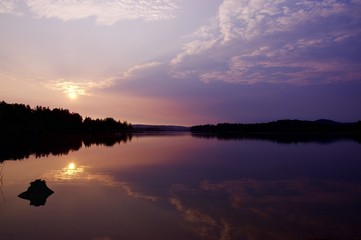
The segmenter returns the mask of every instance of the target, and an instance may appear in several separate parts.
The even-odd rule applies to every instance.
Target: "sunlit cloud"
[[[192,55],[200,54],[201,53],[215,46],[221,39],[221,38],[217,33],[217,23],[216,19],[211,19],[208,25],[204,25],[199,28],[187,38],[193,39],[182,47],[182,52],[178,54],[175,58],[173,58],[170,62],[171,65],[175,65],[183,61],[185,57]]]
[[[68,81],[61,79],[57,80],[50,81],[45,83],[45,86],[49,89],[58,91],[62,91],[62,92],[70,97],[73,96],[77,95],[84,96],[92,96],[92,90],[105,88],[111,86],[111,81],[107,80],[102,81],[98,82],[87,81],[83,82]]]
[[[190,41],[184,44],[181,52],[170,61],[173,77],[195,77],[204,82],[217,81],[248,84],[263,83],[282,83],[301,84],[326,83],[344,81],[357,81],[361,79],[361,62],[356,60],[355,53],[361,49],[358,43],[361,33],[361,17],[357,12],[361,11],[361,1],[342,1],[338,0],[316,1],[293,1],[289,0],[275,1],[268,0],[250,1],[224,0],[219,7],[217,15],[206,24],[194,32]]]
[[[102,25],[110,25],[118,21],[127,20],[142,19],[146,21],[156,21],[174,18],[175,10],[178,8],[177,1],[171,0],[146,0],[148,1],[138,0],[112,1],[88,0],[67,0],[63,1],[45,0],[27,0],[26,3],[30,9],[37,17],[44,18],[55,18],[63,21],[76,20],[91,17],[96,17],[96,23]]]
[[[124,79],[127,79],[144,70],[150,69],[162,65],[162,63],[154,61],[155,62],[149,62],[142,64],[140,64],[133,66],[116,78]]]
[[[162,63],[158,62],[150,62],[142,64],[136,65],[131,67],[117,76],[106,78],[102,80],[98,81],[70,81],[63,79],[53,80],[44,82],[44,85],[49,89],[62,92],[67,95],[71,98],[76,98],[76,96],[92,96],[96,90],[108,88],[114,85],[118,81],[125,80],[129,80],[136,75],[155,67],[162,65]]]

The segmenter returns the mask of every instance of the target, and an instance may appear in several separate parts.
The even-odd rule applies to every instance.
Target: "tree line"
[[[98,119],[92,119],[89,117],[83,118],[80,114],[71,112],[67,109],[57,108],[51,109],[47,107],[36,106],[35,108],[31,108],[29,105],[21,104],[9,104],[3,101],[0,104],[0,135],[7,135],[30,134],[59,134],[82,133],[104,133],[127,132],[131,131],[132,127],[131,123],[117,121],[112,118]]]
[[[315,121],[289,120],[281,120],[265,123],[254,123],[250,124],[234,123],[221,123],[214,125],[210,124],[202,125],[198,125],[191,127],[192,136],[204,138],[215,138],[225,140],[232,139],[255,139],[273,141],[279,143],[319,142],[320,143],[324,143],[336,141],[343,139],[347,139],[361,143],[361,121],[350,123],[343,123],[322,119]]]
[[[194,133],[222,133],[245,134],[275,134],[279,133],[292,134],[304,134],[308,133],[317,134],[361,134],[361,121],[353,123],[342,123],[324,119],[314,121],[292,120],[281,120],[265,123],[254,123],[250,124],[234,123],[221,123],[214,125],[209,124],[205,125],[199,125],[191,127],[191,131]]]

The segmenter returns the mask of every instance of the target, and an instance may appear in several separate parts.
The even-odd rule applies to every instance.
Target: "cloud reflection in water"
[[[111,175],[100,173],[93,173],[91,167],[87,166],[78,166],[75,162],[70,162],[68,165],[60,170],[54,170],[44,174],[44,178],[48,179],[52,179],[57,182],[68,182],[79,183],[96,182],[99,184],[107,186],[119,188],[123,190],[127,196],[154,202],[158,200],[158,197],[151,195],[145,194],[134,190],[134,186],[130,183],[116,180]]]
[[[208,181],[202,181],[197,188],[179,184],[172,186],[172,196],[169,201],[182,216],[185,221],[191,224],[192,230],[204,239],[276,239],[280,240],[293,239],[326,239],[335,239],[341,233],[353,240],[357,233],[355,229],[359,229],[360,225],[355,217],[351,217],[356,209],[361,198],[361,185],[348,182],[328,180],[319,180],[304,178],[297,178],[285,180],[269,180],[247,179],[214,182]]]

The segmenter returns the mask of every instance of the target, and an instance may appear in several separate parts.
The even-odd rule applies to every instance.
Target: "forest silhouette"
[[[350,123],[342,123],[324,119],[314,121],[294,120],[281,120],[265,123],[254,123],[250,124],[234,123],[220,123],[216,125],[207,124],[205,125],[199,125],[191,127],[192,135],[196,137],[225,139],[254,139],[267,140],[282,143],[313,142],[330,142],[345,139],[353,140],[361,144],[361,121]]]
[[[13,135],[11,136],[22,134],[47,134],[92,133],[100,133],[128,132],[132,130],[132,125],[126,122],[117,121],[112,118],[98,119],[93,119],[86,117],[83,121],[83,117],[77,113],[72,113],[67,109],[43,107],[39,106],[32,108],[28,105],[20,104],[8,104],[3,101],[0,104],[0,131],[1,135]]]

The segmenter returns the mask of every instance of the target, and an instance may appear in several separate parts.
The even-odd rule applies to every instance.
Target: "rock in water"
[[[41,206],[45,205],[47,198],[55,192],[51,190],[51,189],[47,187],[45,180],[38,179],[30,183],[30,185],[26,191],[18,195],[19,198],[30,200],[30,205],[37,206]]]

